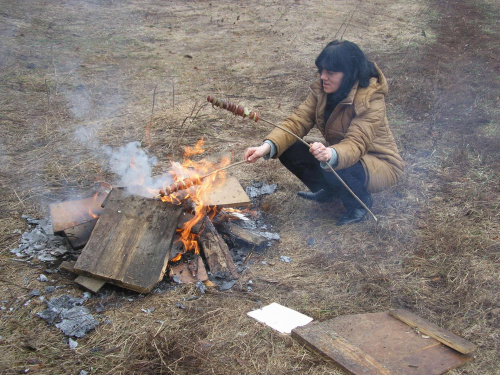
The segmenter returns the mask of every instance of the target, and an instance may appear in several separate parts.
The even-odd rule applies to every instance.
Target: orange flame
[[[200,254],[199,241],[198,243],[199,235],[192,233],[192,228],[206,216],[209,215],[209,219],[213,218],[217,212],[216,208],[208,209],[204,200],[204,196],[215,187],[220,186],[225,180],[225,171],[216,171],[225,167],[230,164],[230,159],[226,157],[216,164],[211,163],[204,159],[197,161],[193,161],[190,157],[194,155],[201,155],[204,151],[203,146],[204,140],[200,139],[194,147],[186,147],[183,156],[183,163],[172,163],[172,168],[170,172],[174,179],[175,184],[189,178],[193,181],[201,181],[201,185],[194,185],[187,189],[181,190],[167,196],[161,197],[161,201],[177,204],[188,198],[193,202],[194,208],[194,217],[183,225],[178,231],[180,235],[180,241],[182,241],[184,246],[184,252],[192,251],[196,254]],[[174,262],[180,260],[182,254],[179,254],[170,261]],[[214,171],[218,172],[212,173]]]
[[[96,214],[92,212],[92,211],[89,207],[88,213],[90,217],[94,219],[99,218],[99,215]]]
[[[176,256],[176,257],[173,258],[169,261],[172,262],[176,262],[180,260],[181,260],[182,256],[182,253],[178,253]]]
[[[194,155],[198,155],[204,153],[205,150],[203,149],[204,139],[202,138],[197,142],[193,148],[189,147],[190,146],[185,147],[183,157],[185,159],[190,157]]]

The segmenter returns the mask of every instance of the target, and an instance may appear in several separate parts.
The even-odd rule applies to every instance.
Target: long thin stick
[[[292,132],[278,125],[264,119],[260,118],[259,113],[250,111],[246,108],[237,105],[229,101],[217,99],[211,96],[206,99],[213,105],[227,110],[238,116],[247,117],[252,120],[256,122],[260,120],[277,128],[278,128],[294,137],[310,148],[310,145],[301,138]],[[370,214],[377,223],[378,219],[366,205],[352,190],[345,182],[328,163],[326,163],[331,171],[338,179],[349,192]]]
[[[205,175],[200,177],[200,179],[203,179],[211,175],[221,171],[224,170],[225,170],[243,163],[244,163],[248,162],[245,160],[241,160],[243,161],[236,162],[229,165],[213,171]]]

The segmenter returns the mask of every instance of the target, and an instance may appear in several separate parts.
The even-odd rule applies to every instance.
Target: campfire
[[[80,275],[75,281],[95,292],[107,282],[142,293],[149,293],[166,275],[176,283],[203,282],[211,286],[218,281],[237,280],[243,262],[240,255],[235,265],[229,243],[243,243],[252,249],[264,246],[277,236],[269,236],[248,225],[256,217],[249,209],[251,202],[249,197],[236,179],[226,176],[227,169],[244,162],[231,163],[229,158],[223,158],[219,163],[211,163],[204,159],[195,162],[192,157],[203,154],[203,140],[199,140],[194,147],[186,147],[182,163],[173,162],[169,172],[170,178],[159,188],[144,185],[145,178],[139,174],[139,183],[129,187],[112,188],[109,194],[100,195],[81,201],[71,201],[51,206],[51,216],[56,233],[60,233],[66,236],[72,247],[83,248],[75,264],[63,264],[64,268]],[[133,157],[128,166],[132,169],[139,169]],[[67,214],[76,208],[78,213],[72,216]],[[238,225],[234,221],[246,221],[247,225]]]

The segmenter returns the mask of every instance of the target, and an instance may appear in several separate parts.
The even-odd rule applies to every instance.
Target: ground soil
[[[451,374],[499,374],[500,272],[500,194],[499,53],[498,4],[495,0],[363,1],[168,1],[0,1],[0,213],[0,319],[1,373],[79,374],[81,370],[98,374],[152,373],[337,374],[342,373],[286,336],[282,336],[248,318],[245,313],[263,304],[280,303],[322,321],[341,315],[404,308],[479,345],[475,359]],[[27,227],[22,215],[45,219],[50,203],[91,195],[103,185],[118,183],[109,166],[110,151],[139,140],[144,150],[158,159],[153,174],[169,171],[171,161],[180,161],[183,148],[205,138],[205,158],[216,162],[226,155],[239,160],[247,146],[258,145],[270,129],[265,123],[254,124],[205,105],[207,94],[225,97],[259,111],[268,121],[281,121],[306,97],[309,83],[315,79],[314,59],[327,42],[337,37],[354,41],[379,65],[389,81],[388,118],[406,164],[405,176],[397,186],[376,195],[373,210],[378,219],[347,227],[335,227],[335,221],[342,212],[340,204],[318,204],[297,199],[296,192],[305,188],[273,160],[230,170],[245,187],[256,181],[279,184],[277,192],[262,199],[258,205],[271,229],[279,233],[282,240],[253,257],[253,262],[230,291],[221,292],[214,288],[203,295],[192,284],[142,296],[109,285],[86,303],[101,324],[72,350],[62,332],[35,316],[46,304],[27,295],[31,290],[45,287],[37,277],[44,272],[60,294],[82,295],[69,273],[47,273],[48,264],[19,262],[10,253]],[[279,262],[281,254],[292,258],[292,263]]]

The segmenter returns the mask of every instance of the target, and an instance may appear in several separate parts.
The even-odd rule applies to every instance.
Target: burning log
[[[239,276],[228,247],[221,236],[217,231],[208,217],[203,218],[204,229],[200,236],[200,240],[211,274],[223,278],[229,277],[233,279],[238,279]]]
[[[214,218],[214,224],[218,231],[228,236],[233,243],[239,240],[252,245],[259,247],[269,242],[269,239],[257,233],[251,231],[233,223],[220,221]]]

